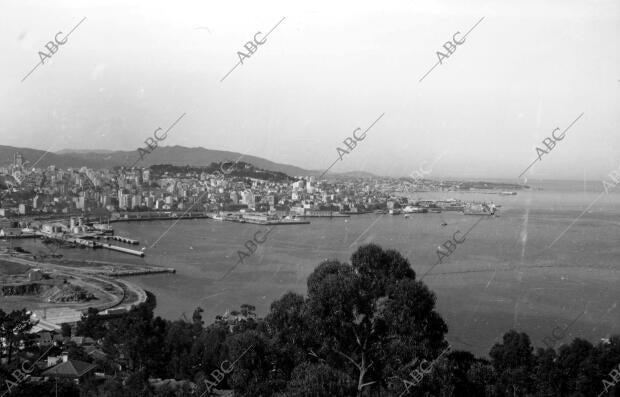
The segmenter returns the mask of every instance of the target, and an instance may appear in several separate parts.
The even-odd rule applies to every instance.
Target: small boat
[[[406,219],[410,218],[409,217],[409,214],[405,214],[404,217]]]

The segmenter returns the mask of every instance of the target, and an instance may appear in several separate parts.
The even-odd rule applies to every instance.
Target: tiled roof
[[[43,376],[61,377],[70,378],[79,378],[90,371],[96,368],[96,365],[81,361],[77,360],[70,360],[70,359],[65,362],[63,362],[43,372]]]

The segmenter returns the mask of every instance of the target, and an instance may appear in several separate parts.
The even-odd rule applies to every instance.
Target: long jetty
[[[167,220],[190,219],[209,219],[209,216],[205,215],[184,215],[182,216],[152,216],[124,218],[109,219],[109,223],[122,222],[139,222],[148,221]]]
[[[265,220],[267,221],[242,218],[226,217],[222,219],[224,221],[240,223],[245,223],[263,225],[293,225],[306,224],[310,224],[310,221],[294,220]]]
[[[105,236],[100,236],[104,239],[110,239],[118,241],[125,243],[137,245],[139,242],[138,240],[132,239],[125,237],[115,235],[113,236],[107,236],[103,235]]]
[[[143,257],[146,255],[143,251],[134,250],[122,247],[112,245],[108,243],[98,243],[92,242],[95,244],[93,248],[101,247],[116,251],[117,251]]]
[[[105,248],[116,251],[138,256],[143,258],[145,255],[144,251],[140,251],[117,246],[107,243],[101,243],[91,240],[84,239],[80,238],[70,237],[64,237],[64,238],[52,235],[43,234],[42,232],[37,234],[49,239],[53,239],[66,242],[70,242],[76,244],[90,248],[96,249],[97,248]]]
[[[151,269],[147,269],[133,270],[129,269],[125,270],[115,270],[106,272],[102,272],[99,274],[104,274],[111,277],[123,277],[132,276],[147,275],[168,273],[175,274],[176,270],[173,268],[155,268]]]

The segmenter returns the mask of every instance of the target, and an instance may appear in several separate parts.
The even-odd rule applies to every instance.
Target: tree
[[[277,367],[286,374],[289,379],[295,367],[307,360],[309,356],[319,349],[320,343],[315,334],[308,331],[311,329],[310,318],[306,312],[306,302],[303,296],[292,292],[288,292],[279,299],[272,303],[269,314],[265,317],[265,331],[271,339],[278,358]]]
[[[282,339],[284,335],[307,344],[311,356],[336,370],[342,371],[355,380],[358,397],[368,388],[377,391],[387,387],[387,377],[402,374],[400,370],[418,354],[423,357],[437,356],[447,344],[443,339],[448,327],[434,309],[435,297],[424,284],[415,280],[415,274],[408,261],[397,252],[392,250],[385,251],[375,244],[361,246],[351,257],[351,265],[332,260],[321,263],[308,278],[308,297],[301,309],[299,299],[289,298],[291,304],[298,305],[288,314],[279,305],[267,323],[273,327],[272,333]],[[290,327],[289,315],[305,319],[300,324],[307,324],[305,335]],[[290,339],[286,343],[293,344]]]
[[[79,346],[73,342],[69,342],[63,346],[63,350],[67,352],[69,358],[75,360],[87,362],[91,362],[92,360],[84,350],[84,349]]]
[[[533,349],[529,337],[526,333],[519,333],[513,330],[511,330],[503,335],[503,343],[495,344],[490,351],[490,355],[494,369],[500,373],[507,369],[512,369],[520,367],[531,367],[533,363]]]
[[[296,367],[287,386],[286,396],[291,397],[337,396],[343,397],[356,395],[357,382],[349,377],[345,372],[335,370],[326,364],[314,364],[306,362]]]
[[[503,343],[494,345],[489,354],[498,377],[496,384],[499,391],[505,395],[512,395],[518,392],[522,394],[533,391],[533,378],[532,370],[534,362],[533,349],[530,342],[529,336],[525,333],[519,333],[512,330],[503,335]]]
[[[115,378],[110,378],[105,381],[98,392],[98,396],[103,397],[114,397],[124,395],[124,391],[121,377],[113,377]]]
[[[125,382],[125,389],[126,389],[122,395],[126,396],[137,397],[151,397],[155,395],[148,381],[148,375],[144,371],[140,370],[130,375]]]
[[[87,312],[82,314],[80,322],[78,322],[75,335],[81,336],[90,337],[94,339],[99,339],[103,337],[106,333],[103,323],[99,314],[98,310],[94,308],[88,308]]]
[[[201,307],[197,307],[194,311],[192,315],[192,319],[193,323],[197,325],[201,330],[204,324],[202,317],[203,310]]]
[[[276,358],[270,340],[263,334],[253,330],[234,335],[227,339],[226,344],[230,353],[228,359],[231,364],[236,361],[232,372],[228,376],[230,380],[229,384],[234,388],[236,394],[249,397],[270,396],[276,391],[280,391],[284,389],[286,385],[286,379],[282,372],[273,367],[273,363]]]
[[[35,324],[30,320],[30,316],[25,309],[11,311],[11,312],[7,314],[0,308],[0,337],[4,338],[7,349],[8,356],[7,361],[10,365],[12,359],[13,351],[20,340],[26,339],[30,330]]]
[[[63,337],[71,337],[72,333],[72,330],[70,325],[66,323],[63,323],[61,326],[61,332]]]

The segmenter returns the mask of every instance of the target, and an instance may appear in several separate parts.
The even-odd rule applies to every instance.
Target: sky
[[[364,131],[382,116],[357,145],[330,169],[335,172],[366,171],[381,175],[406,176],[424,168],[431,176],[518,179],[523,170],[538,158],[536,149],[556,128],[565,129],[574,122],[564,137],[525,174],[529,178],[600,180],[620,166],[620,2],[616,0],[333,1],[46,1],[0,0],[0,45],[4,52],[0,62],[0,144],[45,150],[84,149],[136,150],[158,128],[166,129],[184,114],[161,144],[236,151],[314,170],[326,170],[339,156],[337,148],[348,149],[343,142],[358,128]],[[63,45],[22,81],[40,61],[39,51],[61,31],[60,40],[81,21]],[[239,60],[238,51],[259,32],[258,40],[277,25],[261,46],[221,81]],[[442,46],[455,37],[459,39],[478,23],[451,55]],[[438,62],[438,50],[448,55],[420,82],[421,78]]]

